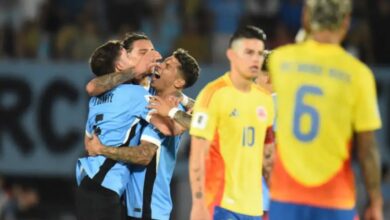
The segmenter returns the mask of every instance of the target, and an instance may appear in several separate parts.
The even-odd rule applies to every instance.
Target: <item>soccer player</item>
[[[262,30],[252,26],[246,26],[237,30],[231,38],[226,53],[230,63],[230,71],[207,85],[202,90],[196,99],[190,131],[191,137],[190,168],[190,179],[192,194],[192,201],[191,220],[198,220],[209,219],[211,215],[215,220],[234,219],[261,219],[262,209],[261,187],[263,148],[264,142],[268,143],[273,142],[272,135],[266,135],[267,131],[272,134],[272,125],[274,116],[273,101],[271,95],[265,90],[253,83],[253,79],[257,77],[261,68],[264,57],[264,47],[265,35]]]
[[[265,144],[264,147],[263,169],[262,186],[263,212],[264,210],[263,219],[264,220],[268,219],[268,214],[270,201],[269,190],[269,178],[271,173],[274,160],[275,148],[274,143],[271,144]],[[271,93],[274,101],[274,107],[276,100],[276,95],[273,91],[268,69],[268,60],[270,52],[271,51],[267,51],[264,60],[259,76],[255,79],[255,83],[265,89],[270,93]],[[275,122],[273,128],[275,132]]]
[[[172,207],[172,203],[170,189],[170,183],[173,173],[181,135],[173,136],[164,136],[150,125],[143,132],[141,138],[141,145],[134,147],[115,148],[102,145],[96,137],[87,143],[87,149],[91,155],[103,155],[112,159],[133,164],[131,168],[131,183],[128,185],[126,195],[128,215],[133,219],[157,219],[162,220],[169,219]],[[181,92],[182,89],[192,86],[197,80],[199,73],[199,67],[195,59],[182,49],[178,49],[169,57],[155,70],[160,74],[152,76],[151,86],[155,90],[157,96],[153,99],[167,100]],[[175,108],[170,111],[172,116],[179,108]],[[184,111],[184,107],[180,106],[181,110]],[[162,102],[152,102],[158,104]],[[135,166],[137,164],[144,166]]]
[[[92,133],[98,134],[104,144],[112,146],[126,146],[130,144],[135,144],[139,139],[140,132],[135,131],[140,128],[138,124],[144,124],[149,120],[147,107],[149,94],[144,88],[138,85],[123,84],[99,96],[90,98],[88,119],[86,127],[86,132],[90,137]],[[79,219],[120,219],[124,216],[121,207],[120,198],[124,191],[129,180],[129,171],[125,163],[115,161],[102,156],[96,157],[82,157],[77,161],[76,175],[78,186],[76,197],[77,214]],[[120,41],[110,41],[95,50],[90,59],[90,65],[93,72],[98,76],[111,72],[124,70],[131,65],[130,60]],[[141,68],[137,65],[138,72],[142,73],[153,67],[143,60]],[[159,53],[153,52],[154,60],[160,58]]]
[[[356,151],[366,185],[369,201],[363,219],[382,220],[382,199],[380,187],[379,157],[375,141],[374,131],[382,127],[378,109],[374,77],[367,66],[346,52],[340,45],[348,30],[352,8],[350,0],[307,0],[304,7],[303,24],[310,26],[310,38],[301,43],[285,46],[275,50],[270,56],[269,67],[273,86],[278,96],[277,121],[277,154],[271,177],[271,193],[270,220],[314,220],[319,219],[352,220],[356,214],[354,209],[356,201],[353,174],[351,165],[352,151]],[[352,144],[355,136],[356,143]]]

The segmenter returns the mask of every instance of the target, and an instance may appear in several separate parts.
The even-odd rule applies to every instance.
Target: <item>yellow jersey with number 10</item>
[[[274,115],[273,101],[271,95],[253,83],[250,92],[245,93],[238,90],[234,87],[228,73],[208,84],[200,93],[196,100],[190,132],[191,135],[204,138],[212,142],[206,162],[206,184],[205,193],[207,205],[212,213],[213,207],[218,206],[237,213],[252,216],[258,216],[262,215],[262,193],[261,188],[262,162],[264,142],[267,128],[272,126]]]
[[[319,43],[311,40],[302,43],[283,47],[275,50],[269,59],[269,69],[275,91],[278,95],[277,105],[277,155],[271,180],[271,198],[278,201],[312,205],[323,207],[338,208],[352,208],[355,204],[355,190],[352,171],[350,164],[351,154],[351,141],[354,132],[374,130],[380,128],[381,124],[377,103],[375,84],[373,75],[368,67],[350,55],[341,47],[337,45]]]

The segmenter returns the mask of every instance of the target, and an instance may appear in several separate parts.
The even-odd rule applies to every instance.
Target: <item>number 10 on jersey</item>
[[[242,146],[252,147],[254,144],[255,131],[254,127],[250,126],[249,127],[245,127],[243,128],[242,141]]]

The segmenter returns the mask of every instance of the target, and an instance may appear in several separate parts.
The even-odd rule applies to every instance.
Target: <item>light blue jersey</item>
[[[149,93],[142,87],[138,85],[127,84],[123,84],[99,96],[91,98],[89,102],[89,109],[88,120],[86,126],[86,134],[90,136],[93,132],[97,133],[102,144],[109,146],[127,146],[131,145],[135,146],[139,144],[141,124],[146,125],[148,120],[148,109],[145,107],[148,105]],[[79,159],[77,163],[76,173],[77,183],[80,184],[83,177],[87,175],[99,183],[104,187],[109,189],[121,196],[125,190],[126,186],[129,181],[130,172],[127,164],[109,159],[103,156],[87,156]]]
[[[156,129],[152,125],[148,125],[142,133],[141,140],[151,142],[158,146],[158,149],[156,155],[147,167],[143,166],[132,166],[131,171],[131,180],[127,187],[126,196],[127,214],[132,217],[146,219],[169,220],[172,207],[172,202],[170,188],[170,184],[175,166],[181,137],[181,135],[173,136],[164,136]],[[180,106],[181,111],[185,109]]]

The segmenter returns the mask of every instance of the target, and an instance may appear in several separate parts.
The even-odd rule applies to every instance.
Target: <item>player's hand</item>
[[[139,79],[144,77],[148,74],[152,73],[154,68],[156,68],[159,64],[159,62],[158,61],[162,59],[162,57],[160,53],[154,50],[146,53],[135,66],[134,69],[136,74],[135,78]]]
[[[102,151],[104,147],[100,141],[97,135],[95,134],[94,133],[92,138],[87,138],[85,141],[85,148],[90,156],[95,156],[101,154]]]
[[[172,108],[177,107],[180,101],[179,99],[173,96],[171,96],[166,100],[156,96],[151,96],[149,101],[149,105],[147,106],[149,109],[153,109],[156,111],[153,113],[156,113],[164,117],[167,117],[169,112]]]
[[[384,204],[380,201],[376,202],[371,202],[365,211],[364,216],[364,220],[383,220],[382,204]]]
[[[192,205],[192,207],[190,216],[190,220],[211,220],[209,211],[208,210],[205,204],[201,203],[196,203]]]

